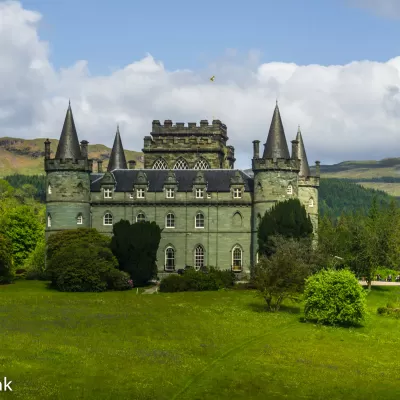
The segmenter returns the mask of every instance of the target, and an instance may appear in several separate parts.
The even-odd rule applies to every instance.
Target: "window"
[[[208,163],[205,159],[200,159],[195,163],[194,168],[194,169],[201,170],[209,169],[210,167]]]
[[[77,224],[79,225],[83,224],[83,218],[82,214],[79,214],[77,217]]]
[[[175,266],[175,250],[171,247],[167,247],[165,251],[165,268],[167,271],[170,270],[174,270]]]
[[[200,212],[199,211],[196,215],[195,220],[195,228],[204,228],[204,214]]]
[[[50,183],[48,186],[48,194],[52,194],[52,189]]]
[[[174,199],[174,189],[169,188],[167,189],[166,190],[166,198],[172,199],[173,197]]]
[[[242,197],[242,193],[240,188],[236,188],[234,189],[233,190],[233,197],[237,199]]]
[[[141,188],[142,189],[137,189],[136,193],[136,197],[139,198],[145,198],[145,190]]]
[[[308,204],[310,208],[314,207],[314,202],[313,198],[310,198],[309,200],[309,204]]]
[[[135,198],[134,197],[134,196],[131,192],[129,195],[130,200],[131,199]]]
[[[200,245],[195,248],[194,258],[195,269],[198,270],[203,267],[204,267],[204,248]]]
[[[211,194],[209,193],[207,193],[207,199],[211,199]]]
[[[242,216],[239,211],[235,212],[232,218],[232,225],[235,227],[241,227],[242,225]]]
[[[112,189],[104,189],[104,198],[112,198]]]
[[[49,213],[47,216],[47,226],[50,227],[51,227],[51,216]]]
[[[292,195],[293,193],[293,187],[292,185],[288,185],[287,190],[287,194]]]
[[[182,158],[179,158],[176,162],[173,169],[189,169],[189,166],[186,160]]]
[[[144,222],[146,219],[146,217],[144,213],[139,213],[136,218],[136,222]]]
[[[103,225],[112,225],[113,223],[113,217],[111,213],[106,213],[103,218]]]
[[[173,213],[168,213],[166,217],[166,228],[175,228],[175,217]]]
[[[236,272],[241,271],[242,269],[242,257],[243,253],[241,248],[238,246],[237,246],[233,249],[232,254],[232,270]]]
[[[256,264],[260,263],[259,262],[259,252],[257,252],[256,255]]]
[[[204,198],[204,189],[200,188],[196,188],[196,198]]]
[[[153,165],[153,169],[163,170],[168,169],[168,166],[164,159],[159,159],[155,161]]]

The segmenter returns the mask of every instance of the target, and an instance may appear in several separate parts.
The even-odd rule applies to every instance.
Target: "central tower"
[[[228,138],[227,133],[227,127],[218,120],[213,120],[211,125],[207,120],[201,120],[199,126],[194,123],[189,123],[186,127],[184,123],[174,123],[170,120],[165,120],[162,126],[159,120],[152,121],[152,129],[151,136],[144,137],[144,169],[233,169],[235,160],[234,155],[234,148],[227,145]]]

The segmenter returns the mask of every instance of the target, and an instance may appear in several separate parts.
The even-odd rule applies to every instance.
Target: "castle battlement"
[[[307,177],[299,177],[298,184],[298,186],[304,186],[319,187],[320,183],[320,178],[316,176],[309,176]]]
[[[252,167],[253,171],[264,170],[284,170],[296,172],[300,171],[300,160],[294,159],[280,159],[272,160],[274,159],[253,158],[252,163]]]
[[[45,172],[58,171],[81,171],[92,172],[93,166],[93,160],[83,159],[45,159]]]
[[[213,120],[210,125],[209,120],[201,120],[198,126],[196,122],[190,122],[186,125],[182,122],[177,122],[174,124],[172,120],[165,120],[163,126],[159,120],[153,120],[152,125],[152,135],[172,135],[176,134],[181,135],[214,135],[219,134],[225,136],[227,135],[227,129],[226,125],[219,120]]]

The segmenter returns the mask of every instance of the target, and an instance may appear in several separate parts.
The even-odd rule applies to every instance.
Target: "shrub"
[[[45,260],[46,244],[44,239],[38,242],[35,248],[29,255],[24,264],[24,268],[27,270],[26,275],[26,279],[33,280],[48,280],[48,277],[46,273],[45,266]]]
[[[172,274],[167,277],[161,281],[160,286],[160,292],[179,292],[186,291],[188,290],[188,286],[186,280],[180,275]]]
[[[360,324],[364,320],[366,313],[366,294],[353,273],[348,270],[323,270],[307,279],[304,293],[305,301],[305,307],[304,311],[306,320],[309,320],[331,325],[345,325],[347,326]]]
[[[236,278],[233,272],[228,270],[224,271],[211,267],[209,268],[205,268],[204,271],[197,271],[192,268],[186,269],[182,275],[176,274],[171,275],[162,280],[160,286],[160,292],[166,292],[193,291],[207,291],[218,290],[224,288],[229,288],[233,286]]]
[[[0,234],[0,284],[11,283],[14,277],[12,269],[12,248],[11,241],[4,235]]]
[[[119,264],[109,248],[109,239],[100,234],[94,229],[81,228],[73,231],[63,231],[50,236],[48,243],[48,264],[47,269],[48,275],[54,287],[61,291],[78,292],[99,292],[107,290],[109,284],[111,280],[110,275]]]
[[[121,291],[128,290],[132,289],[133,286],[131,282],[130,276],[128,273],[121,271],[117,269],[111,269],[106,276],[107,286],[108,290]]]

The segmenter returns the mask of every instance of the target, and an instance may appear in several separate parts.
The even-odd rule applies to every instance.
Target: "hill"
[[[11,175],[16,173],[26,175],[39,175],[44,174],[44,143],[45,139],[42,138],[29,140],[16,138],[2,137],[0,140],[0,176],[4,176]],[[103,169],[107,168],[109,158],[111,149],[104,145],[98,144],[88,145],[89,158],[96,160],[103,160]],[[140,152],[125,150],[126,160],[136,160],[138,168],[142,168],[143,164],[142,153]],[[55,139],[50,139],[51,143],[50,147],[52,156],[54,156],[59,140]],[[94,165],[95,171],[98,165]]]

